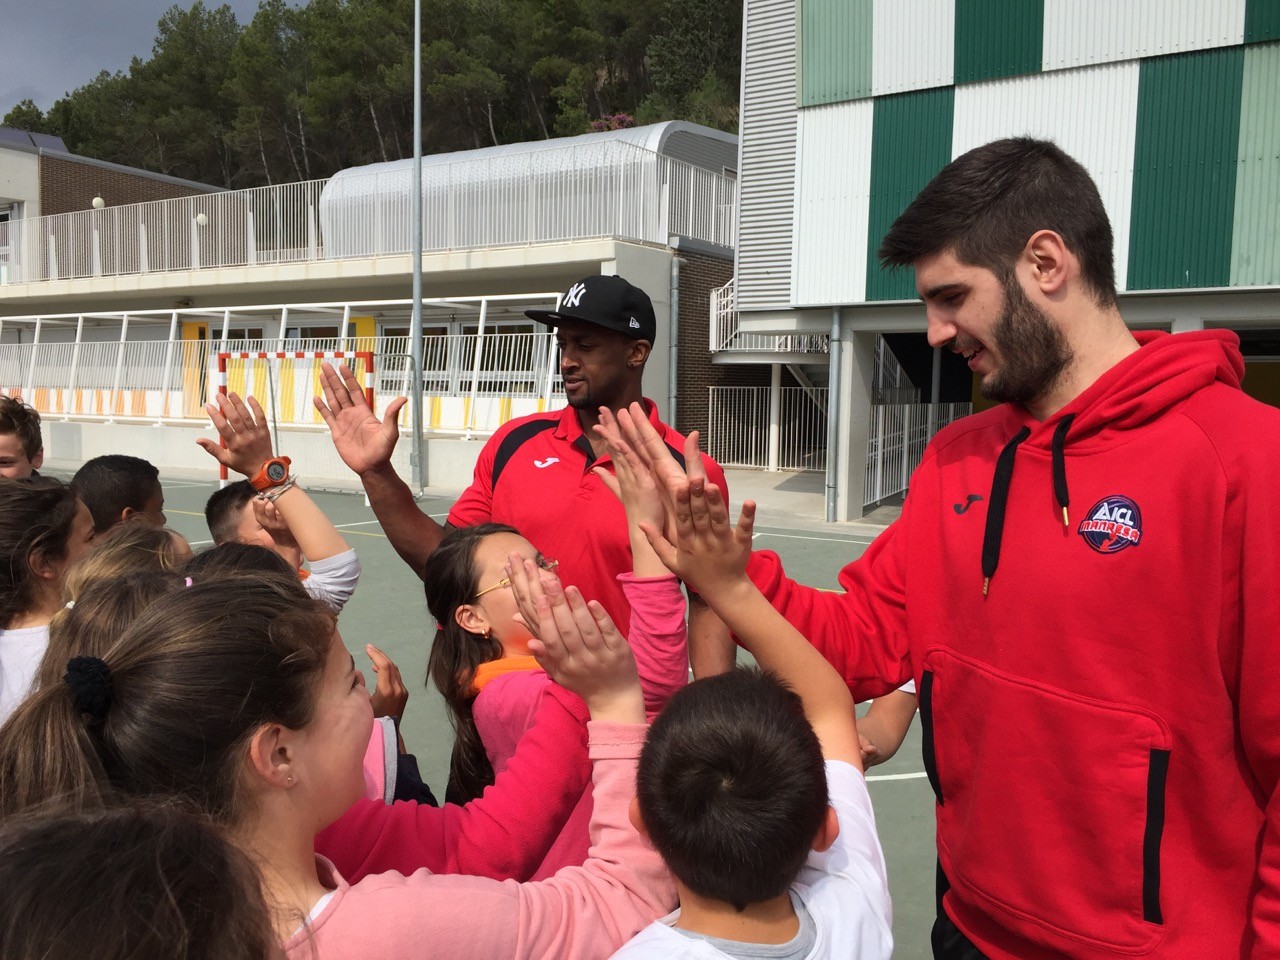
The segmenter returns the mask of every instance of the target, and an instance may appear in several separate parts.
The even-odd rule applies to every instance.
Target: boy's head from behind
[[[145,459],[124,455],[113,454],[96,457],[88,461],[77,471],[72,481],[80,497],[92,515],[96,532],[100,533],[131,517],[139,516],[157,526],[165,526],[164,499],[157,468]]]
[[[216,545],[235,542],[257,543],[270,549],[274,546],[257,535],[262,526],[257,523],[251,503],[258,493],[246,479],[229,484],[212,494],[206,503],[205,515],[212,539]]]
[[[795,879],[827,820],[828,796],[824,762],[819,741],[804,714],[802,700],[775,676],[753,668],[743,668],[700,680],[677,692],[653,723],[640,758],[637,776],[637,804],[644,829],[676,878],[694,894],[732,904],[736,910],[783,895]]]
[[[0,395],[0,477],[15,479],[25,479],[41,466],[43,459],[43,448],[39,413],[32,407],[19,400]]]

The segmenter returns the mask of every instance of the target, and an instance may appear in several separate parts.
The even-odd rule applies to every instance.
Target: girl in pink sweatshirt
[[[489,523],[450,532],[428,559],[424,575],[428,607],[440,626],[432,645],[429,672],[449,707],[455,735],[447,800],[461,804],[480,796],[506,769],[532,725],[536,708],[552,681],[529,653],[530,629],[518,617],[505,572],[508,555],[514,551],[544,569],[554,569],[556,561],[541,554],[511,526]],[[687,678],[685,602],[677,581],[657,559],[637,523],[646,518],[639,502],[625,503],[632,543],[633,571],[618,576],[633,611],[630,638],[645,696],[647,717],[651,719]],[[582,864],[588,853],[592,790],[584,790],[559,836],[533,874],[533,880],[551,876],[563,866]],[[609,484],[614,478],[606,471],[599,471]]]
[[[636,758],[645,732],[643,701],[630,652],[597,603],[588,607],[574,590],[540,580],[532,562],[517,559],[512,581],[543,641],[529,644],[558,682],[582,696],[591,712],[590,744],[597,794],[588,862],[538,884],[428,873],[376,876],[352,885],[312,850],[315,832],[335,820],[363,791],[362,761],[372,717],[367,690],[324,605],[308,598],[295,579],[262,575],[195,586],[151,604],[101,658],[73,658],[64,683],[42,690],[22,705],[0,734],[0,819],[53,794],[90,808],[122,792],[131,795],[181,794],[217,819],[260,866],[277,934],[290,958],[494,957],[603,958],[674,903],[674,887],[659,859],[628,823]]]

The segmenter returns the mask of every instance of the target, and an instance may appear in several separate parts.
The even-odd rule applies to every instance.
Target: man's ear
[[[837,838],[839,833],[839,822],[836,812],[833,807],[828,806],[825,811],[825,816],[813,841],[812,848],[815,852],[824,852],[830,848]]]
[[[643,340],[635,340],[630,343],[627,353],[627,367],[634,369],[639,369],[643,367],[652,349],[652,345],[649,341]]]
[[[253,735],[250,741],[246,766],[246,771],[261,784],[273,787],[287,788],[293,785],[296,777],[295,766],[296,762],[292,731],[280,724],[267,724],[260,727]]]
[[[1024,250],[1024,257],[1031,267],[1031,279],[1046,297],[1052,297],[1060,293],[1072,273],[1078,273],[1078,269],[1072,270],[1073,257],[1061,235],[1051,230],[1040,230],[1031,236]]]
[[[638,797],[633,796],[629,804],[628,815],[630,822],[637,832],[647,840],[650,836],[640,810],[638,801]]]

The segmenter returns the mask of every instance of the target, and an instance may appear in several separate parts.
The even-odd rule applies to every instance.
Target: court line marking
[[[868,782],[918,779],[927,777],[927,773],[923,772],[901,774],[866,776]]]
[[[807,536],[783,533],[757,532],[753,534],[753,540],[763,537],[773,537],[804,540],[810,540],[826,542],[869,544],[873,542],[875,538],[869,538],[863,535],[851,535],[844,537],[829,537]]]

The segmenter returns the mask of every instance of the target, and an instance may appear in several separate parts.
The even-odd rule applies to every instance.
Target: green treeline
[[[174,5],[161,18],[150,59],[134,58],[127,72],[103,73],[54,103],[46,114],[26,99],[5,114],[3,125],[62,136],[71,152],[225,187],[248,187],[324,177],[349,166],[412,156],[413,0],[313,0],[297,8],[281,0],[263,0],[251,22],[241,26],[228,6],[209,8],[200,0],[187,10]],[[566,135],[617,126],[679,118],[736,131],[741,33],[741,0],[423,0],[423,150],[435,153]]]

